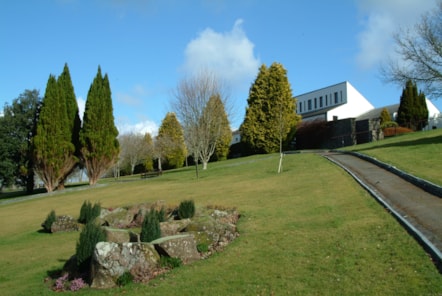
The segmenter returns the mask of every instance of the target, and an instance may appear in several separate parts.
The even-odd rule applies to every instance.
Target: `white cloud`
[[[356,57],[356,61],[359,66],[364,69],[369,69],[376,66],[389,56],[394,55],[394,49],[393,34],[397,32],[400,28],[406,28],[418,23],[422,14],[435,6],[435,1],[409,0],[362,0],[358,2],[360,11],[362,18],[362,26],[363,30],[358,34],[359,51]]]
[[[212,71],[232,87],[239,86],[245,82],[249,83],[250,79],[254,78],[261,63],[259,59],[254,56],[254,45],[247,37],[242,27],[243,20],[239,19],[235,23],[231,31],[223,33],[215,32],[212,28],[207,28],[200,33],[197,38],[190,41],[185,50],[185,62],[183,68],[184,72],[195,73],[203,69],[208,69]]]
[[[119,132],[120,135],[128,133],[143,134],[149,133],[153,136],[155,136],[156,135],[158,131],[158,127],[156,123],[152,121],[146,120],[145,121],[139,122],[135,124],[130,124],[126,123],[118,124],[117,128]]]
[[[81,97],[78,97],[77,99],[77,103],[79,110],[79,115],[81,119],[82,121],[83,119],[84,112],[85,108],[85,105],[86,101]]]

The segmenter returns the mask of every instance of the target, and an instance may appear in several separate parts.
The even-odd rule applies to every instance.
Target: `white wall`
[[[335,116],[339,119],[352,118],[356,117],[375,108],[375,107],[353,87],[348,81],[300,95],[296,97],[297,101],[297,112],[302,115],[307,113],[318,112],[322,109],[332,109],[327,112],[326,120],[329,121],[333,120]],[[312,108],[308,110],[309,100]],[[321,107],[320,100],[322,96],[323,103]],[[321,115],[316,115],[311,118],[317,118]],[[315,98],[316,100],[316,109],[315,106]],[[310,118],[306,118],[306,120],[310,120]],[[302,105],[302,111],[301,108],[301,103]]]
[[[331,121],[336,115],[337,119],[354,118],[367,112],[375,108],[374,106],[353,87],[349,82],[345,82],[345,89],[347,89],[343,92],[347,95],[346,99],[347,103],[343,105],[337,107],[329,111],[327,115],[327,121]]]

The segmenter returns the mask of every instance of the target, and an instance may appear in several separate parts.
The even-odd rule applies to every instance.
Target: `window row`
[[[330,106],[338,104],[343,102],[343,98],[342,91],[338,92],[331,93],[324,96],[315,97],[314,99],[309,99],[298,103],[298,112],[300,113],[307,112],[324,108]]]

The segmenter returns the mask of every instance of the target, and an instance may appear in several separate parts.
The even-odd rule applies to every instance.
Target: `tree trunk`
[[[282,171],[282,167],[283,153],[280,153],[280,156],[278,169],[278,173],[281,173]]]

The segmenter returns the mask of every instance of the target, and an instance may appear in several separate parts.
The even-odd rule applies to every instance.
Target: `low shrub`
[[[94,251],[95,245],[99,242],[106,240],[106,235],[103,229],[98,225],[92,222],[88,222],[85,226],[80,234],[79,240],[76,246],[76,253],[77,265],[80,271],[87,272],[90,262],[92,256]]]
[[[157,214],[159,222],[165,222],[166,218],[166,213],[164,207],[163,207],[159,210],[161,211],[157,211]]]
[[[399,127],[388,127],[383,129],[384,137],[387,137],[399,135],[401,134],[413,132],[414,131],[408,128],[397,126]]]
[[[163,267],[172,269],[175,268],[182,266],[182,261],[180,258],[172,257],[161,256],[160,259],[160,266]]]
[[[156,239],[161,237],[161,231],[157,211],[151,209],[146,215],[144,218],[140,235],[140,238],[141,242],[150,242]]]
[[[42,224],[43,229],[47,232],[51,233],[51,227],[53,223],[54,223],[56,219],[56,215],[54,210],[52,210],[48,215],[46,219]]]
[[[92,221],[101,214],[101,206],[98,202],[93,205],[88,201],[84,201],[84,202],[80,210],[80,214],[79,217],[78,222],[85,224],[86,224],[91,221]]]
[[[133,282],[134,280],[134,278],[132,274],[128,271],[126,271],[120,276],[118,278],[116,282],[117,285],[121,287],[125,286]]]
[[[192,218],[195,214],[195,205],[193,200],[186,200],[181,202],[180,203],[178,209],[178,215],[180,219]]]
[[[204,243],[201,243],[197,245],[197,251],[201,253],[207,253],[209,249],[209,248],[208,244]]]

